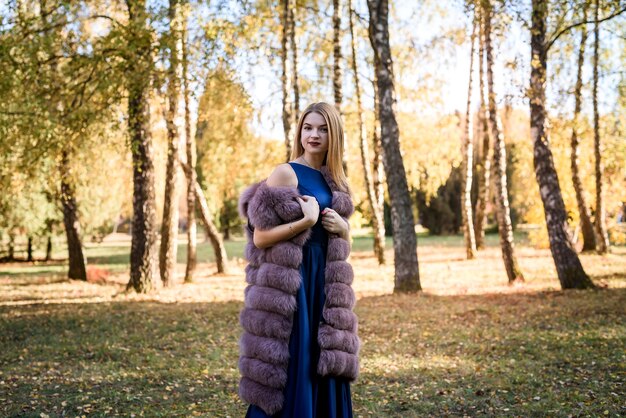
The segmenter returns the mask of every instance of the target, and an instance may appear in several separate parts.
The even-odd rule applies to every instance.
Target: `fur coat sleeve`
[[[299,268],[302,261],[302,249],[312,230],[306,230],[288,241],[284,241],[266,249],[256,248],[252,241],[254,228],[267,229],[302,218],[303,214],[296,198],[300,195],[296,187],[270,187],[264,181],[251,186],[242,193],[239,203],[240,214],[248,220],[245,256],[249,263],[246,269],[245,303],[240,315],[240,323],[244,331],[240,340],[239,368],[241,375],[239,394],[244,401],[258,406],[271,416],[282,409],[289,357],[288,345],[296,307],[296,295],[301,283]],[[353,311],[355,303],[355,296],[351,286],[354,276],[352,268],[346,260],[350,251],[350,243],[334,234],[329,234],[325,276],[325,287],[326,299],[322,314],[324,319],[319,328],[317,339],[321,351],[317,369],[318,374],[344,377],[353,380],[357,378],[359,366],[358,355],[360,341],[357,335],[357,318]],[[332,208],[346,220],[355,211],[349,195],[338,189],[324,166],[321,171],[333,193]]]

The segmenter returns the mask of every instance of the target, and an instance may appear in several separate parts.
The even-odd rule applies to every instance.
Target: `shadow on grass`
[[[61,283],[67,283],[71,280],[67,278],[65,274],[60,274],[53,276],[47,276],[39,280],[31,280],[23,282],[12,282],[11,285],[17,287],[29,287]]]
[[[130,262],[130,243],[120,245],[105,245],[91,244],[86,247],[85,252],[88,261],[88,265],[101,267],[111,271],[121,271],[129,268]],[[38,263],[30,265],[25,263],[19,267],[0,264],[0,277],[6,277],[51,275],[60,276],[65,275],[67,267],[67,260],[63,259],[43,264]],[[432,236],[425,234],[418,234],[418,247],[437,247],[462,248],[464,244],[462,236]],[[373,247],[373,236],[355,236],[353,240],[352,253],[357,257],[364,253],[369,253]],[[229,259],[244,259],[245,240],[238,238],[224,242]],[[197,252],[198,261],[204,263],[215,263],[214,249],[208,241],[198,243]],[[185,265],[187,256],[187,247],[183,240],[178,246],[177,263]],[[488,234],[486,240],[489,247],[498,245],[498,235]],[[391,237],[386,237],[386,249],[393,249],[393,244]],[[464,261],[463,258],[447,259],[447,261]],[[64,248],[59,248],[58,255],[64,255]]]
[[[52,262],[39,262],[30,264],[10,265],[0,265],[0,277],[33,277],[37,276],[58,277],[65,277],[66,275],[67,264],[60,260],[56,260]]]
[[[386,295],[359,299],[356,310],[360,320],[362,374],[352,389],[356,415],[395,417],[457,415],[523,416],[548,414],[555,416],[621,413],[620,399],[612,395],[622,388],[623,363],[621,347],[626,344],[625,313],[626,289],[461,296],[407,295]],[[237,398],[238,315],[242,302],[182,303],[128,301],[87,304],[32,305],[17,307],[0,306],[0,373],[1,414],[10,416],[28,414],[144,414],[150,416],[187,416],[196,413],[206,416],[244,416],[246,406]]]

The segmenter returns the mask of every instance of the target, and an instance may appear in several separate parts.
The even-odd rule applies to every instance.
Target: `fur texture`
[[[242,193],[238,206],[240,215],[248,219],[246,232],[249,241],[244,252],[249,264],[246,268],[246,280],[249,284],[245,291],[245,306],[240,315],[240,323],[244,331],[240,340],[240,352],[239,369],[242,376],[239,387],[239,393],[242,399],[261,408],[270,416],[282,410],[289,357],[288,343],[293,325],[293,315],[297,307],[295,296],[301,284],[299,268],[302,261],[302,248],[311,234],[311,229],[307,230],[288,241],[279,243],[267,249],[257,249],[252,242],[254,228],[267,229],[302,218],[303,214],[296,198],[300,196],[296,187],[270,187],[264,181],[251,186]],[[317,368],[318,374],[339,376],[355,380],[359,374],[358,354],[360,343],[357,333],[358,325],[356,315],[352,312],[355,302],[355,296],[350,286],[354,277],[352,267],[345,261],[349,256],[350,244],[335,234],[329,234],[325,280],[326,301],[323,310],[324,321],[320,327],[317,338],[321,351]],[[354,210],[350,196],[337,188],[325,166],[321,171],[332,191],[332,208],[342,217],[347,220]]]

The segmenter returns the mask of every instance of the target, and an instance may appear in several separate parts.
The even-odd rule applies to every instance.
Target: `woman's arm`
[[[279,242],[288,240],[305,230],[311,227],[315,224],[315,221],[311,221],[305,218],[286,224],[282,224],[268,230],[263,230],[255,229],[254,232],[253,241],[255,246],[262,249],[273,246]]]
[[[290,239],[305,230],[313,226],[316,222],[319,215],[319,207],[317,202],[313,197],[305,196],[299,202],[303,209],[304,217],[300,219],[287,224],[283,224],[267,230],[254,229],[253,242],[256,247],[261,249],[273,246],[277,243],[283,241]],[[280,164],[273,172],[267,180],[266,184],[271,187],[293,187],[297,186],[297,177],[289,164]]]

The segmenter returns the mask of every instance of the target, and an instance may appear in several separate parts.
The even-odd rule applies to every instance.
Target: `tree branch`
[[[575,23],[566,27],[558,32],[556,34],[552,39],[546,46],[545,48],[546,54],[551,47],[556,41],[557,39],[565,33],[574,28],[585,24],[589,24],[596,23],[595,20],[586,20],[588,21],[583,21]],[[605,21],[609,20],[626,12],[626,6],[618,11],[597,21],[598,24]]]

